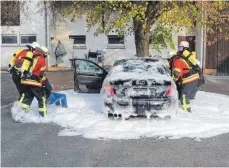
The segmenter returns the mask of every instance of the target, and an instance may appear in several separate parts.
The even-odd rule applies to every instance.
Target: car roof
[[[113,66],[111,72],[110,70],[109,80],[111,81],[129,79],[150,79],[152,78],[158,80],[167,80],[169,76],[166,71],[161,60],[162,59],[157,59],[149,57],[133,57],[131,58],[125,58],[119,59],[114,62],[116,62]],[[125,66],[126,62],[128,67],[130,65],[131,66],[140,65],[147,66],[145,67],[151,66],[153,69],[149,71],[144,71],[144,70],[139,73],[141,71],[135,70],[137,71],[130,69],[130,71],[124,71],[123,66]]]
[[[157,59],[149,57],[133,57],[135,58],[131,57],[133,58],[126,58],[118,59],[114,62],[113,66],[115,66],[119,65],[123,63],[127,63],[127,62],[131,64],[134,63],[136,63],[134,62],[136,59],[136,62],[139,61],[144,61],[146,63],[153,65],[162,65],[162,63],[160,59]]]
[[[149,57],[132,57],[124,58],[126,57],[122,58],[119,58],[115,61],[124,60],[150,60],[148,61],[152,60],[152,62],[156,62],[160,60],[155,58]]]

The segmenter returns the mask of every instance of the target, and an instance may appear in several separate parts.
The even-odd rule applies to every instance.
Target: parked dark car
[[[178,104],[176,86],[172,79],[166,70],[163,64],[159,59],[147,58],[142,58],[121,59],[116,61],[108,73],[106,70],[94,63],[88,60],[78,59],[76,61],[74,80],[75,82],[75,91],[86,93],[96,93],[100,92],[102,97],[102,112],[106,114],[108,117],[123,118],[128,118],[132,116],[144,116],[148,117],[155,116],[161,116],[159,117],[169,116],[176,112]]]

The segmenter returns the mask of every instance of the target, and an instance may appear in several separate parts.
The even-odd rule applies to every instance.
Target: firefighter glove
[[[21,78],[24,79],[30,78],[32,75],[31,73],[27,71],[23,71],[21,74]]]
[[[9,67],[7,71],[7,72],[12,73],[13,67]]]

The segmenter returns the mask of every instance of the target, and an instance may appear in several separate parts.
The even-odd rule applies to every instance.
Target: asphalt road
[[[101,167],[126,166],[126,167],[133,166],[151,166],[155,167],[160,166],[178,167],[180,166],[185,167],[187,166],[192,167],[196,166],[201,167],[229,167],[229,134],[221,135],[213,138],[203,139],[200,142],[185,138],[177,140],[161,139],[150,138],[137,140],[108,140],[110,141],[85,139],[80,137],[61,137],[57,136],[58,132],[63,128],[53,124],[33,124],[17,123],[11,118],[10,109],[12,105],[10,104],[17,99],[17,94],[16,89],[8,74],[2,73],[1,80],[1,104],[2,102],[1,112],[1,167],[56,167],[74,167],[85,166],[90,167],[97,166]]]

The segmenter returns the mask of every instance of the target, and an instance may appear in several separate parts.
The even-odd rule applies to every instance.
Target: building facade
[[[11,56],[17,48],[24,48],[26,44],[36,41],[39,43],[48,47],[50,51],[50,55],[47,61],[49,67],[56,64],[55,50],[59,42],[63,45],[66,54],[63,58],[63,62],[58,66],[69,67],[71,66],[69,59],[74,58],[85,58],[85,54],[87,54],[89,50],[92,51],[101,50],[105,51],[105,56],[104,65],[112,65],[115,60],[119,57],[133,57],[136,53],[134,39],[134,35],[125,36],[124,39],[120,39],[116,34],[111,31],[109,35],[101,34],[94,37],[95,28],[92,28],[91,31],[87,32],[85,18],[83,17],[79,18],[74,22],[70,22],[70,19],[58,19],[54,21],[51,11],[41,10],[39,13],[39,5],[43,1],[26,1],[31,10],[27,12],[27,16],[25,16],[24,12],[20,11],[20,24],[14,25],[15,26],[1,24],[1,39],[0,43],[1,53],[1,68],[7,67]],[[202,28],[198,31],[197,35],[187,34],[185,28],[183,31],[173,34],[173,40],[176,46],[178,46],[179,42],[183,40],[188,40],[191,44],[192,48],[196,51],[198,58],[203,65],[205,51],[204,50],[205,46],[203,40],[204,33]],[[150,46],[150,55],[160,55],[165,58],[167,58],[172,50],[168,48],[161,49],[160,53],[154,51]],[[27,19],[28,13],[32,19],[30,20]],[[55,23],[53,27],[53,22]]]
[[[15,18],[11,18],[14,20],[18,20],[15,22],[11,22],[7,21],[3,22],[3,15],[7,13],[6,12],[7,8],[6,7],[4,11],[2,5],[1,8],[2,8],[1,13],[2,18],[1,21],[1,37],[0,41],[1,57],[1,67],[7,67],[10,59],[16,49],[21,48],[22,50],[25,46],[25,45],[30,43],[34,41],[38,41],[41,44],[45,45],[45,23],[44,12],[38,12],[39,9],[37,8],[38,2],[30,2],[28,1],[26,5],[28,5],[29,9],[26,14],[25,14],[19,10],[10,10],[15,12],[14,13]],[[13,5],[16,6],[20,4],[18,4]]]

